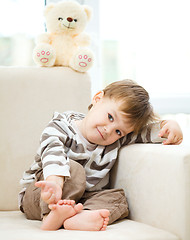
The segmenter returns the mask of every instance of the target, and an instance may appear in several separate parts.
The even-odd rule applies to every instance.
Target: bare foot
[[[70,218],[66,219],[64,222],[64,228],[68,230],[73,230],[92,231],[96,231],[105,230],[108,224],[109,218],[109,211],[106,209],[101,209],[99,210],[84,210]]]
[[[52,181],[39,181],[35,183],[35,186],[41,188],[41,196],[42,200],[48,204],[56,203],[61,199],[62,193],[62,188],[56,182]]]
[[[71,217],[78,213],[82,210],[83,206],[81,203],[79,203],[75,205],[74,206],[75,202],[74,200],[61,200],[56,204],[50,204],[49,207],[51,210],[51,211],[43,220],[41,228],[43,230],[56,230],[60,228],[63,224],[63,223],[66,219]]]

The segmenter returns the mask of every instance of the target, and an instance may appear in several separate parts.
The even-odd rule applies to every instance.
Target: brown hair
[[[116,101],[121,101],[120,111],[124,112],[124,113],[128,119],[130,119],[131,124],[134,128],[134,132],[137,133],[147,124],[154,121],[158,120],[158,116],[153,112],[153,109],[149,101],[149,95],[147,91],[141,86],[139,85],[135,82],[129,79],[125,80],[114,82],[110,84],[106,87],[103,90],[104,93],[104,97],[112,99]],[[89,109],[93,106],[91,105],[90,104]]]

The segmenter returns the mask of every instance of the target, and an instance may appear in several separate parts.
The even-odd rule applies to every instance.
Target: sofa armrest
[[[190,240],[190,230],[189,226],[190,222],[190,151],[187,147],[181,146],[154,144],[134,144],[134,145],[123,147],[120,151],[116,165],[114,167],[111,178],[112,187],[124,189],[128,200],[130,213],[129,217],[133,220],[145,223],[172,232],[184,240]]]

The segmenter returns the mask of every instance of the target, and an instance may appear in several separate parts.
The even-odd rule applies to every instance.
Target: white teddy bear
[[[93,60],[93,54],[90,49],[86,48],[90,43],[90,37],[84,32],[83,32],[89,19],[90,19],[92,13],[91,8],[85,5],[81,5],[76,2],[69,1],[67,2],[60,2],[53,4],[47,5],[45,9],[44,14],[46,21],[47,33],[41,34],[36,41],[37,45],[33,52],[33,58],[36,64],[40,66],[45,66],[49,67],[54,66],[61,66],[70,67],[75,70],[81,72],[85,72],[92,66]]]

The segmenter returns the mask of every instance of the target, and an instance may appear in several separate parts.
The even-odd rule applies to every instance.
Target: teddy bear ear
[[[87,16],[87,19],[90,20],[92,16],[92,8],[86,5],[83,5],[84,10]]]
[[[45,7],[44,12],[44,16],[46,16],[46,15],[50,10],[54,8],[55,4],[51,4],[53,3],[49,4]]]

